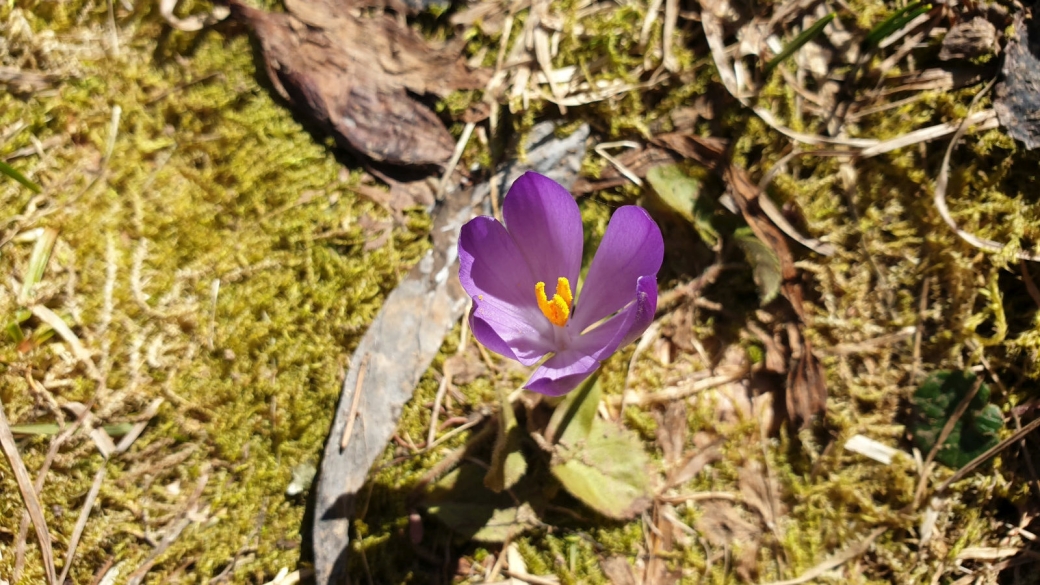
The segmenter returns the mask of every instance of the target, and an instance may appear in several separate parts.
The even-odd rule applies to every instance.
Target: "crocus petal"
[[[643,276],[638,279],[633,301],[617,314],[588,332],[571,342],[572,350],[589,355],[598,360],[604,360],[617,350],[629,344],[642,334],[653,321],[657,303],[657,287],[656,276]]]
[[[524,386],[528,390],[551,396],[559,396],[572,390],[599,368],[600,362],[594,358],[581,352],[573,350],[568,350],[556,354],[536,369]]]
[[[611,218],[601,243],[597,250],[579,295],[572,319],[574,326],[581,330],[618,311],[633,299],[633,288],[639,277],[656,275],[662,265],[664,250],[663,238],[657,225],[643,209],[635,206],[623,206],[616,211]]]
[[[526,365],[532,365],[552,350],[552,326],[538,308],[533,289],[533,279],[522,254],[504,226],[490,217],[477,217],[463,226],[459,237],[460,280],[464,289],[474,299],[474,309],[471,318],[472,330],[478,341],[496,353],[515,359]]]
[[[526,259],[533,278],[528,295],[534,298],[534,282],[545,282],[551,292],[560,276],[566,277],[572,286],[576,286],[581,263],[583,243],[583,229],[579,208],[569,192],[554,181],[537,173],[527,172],[514,182],[504,200],[502,212],[506,227]]]

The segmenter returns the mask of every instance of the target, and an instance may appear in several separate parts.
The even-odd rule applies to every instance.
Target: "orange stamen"
[[[565,326],[568,321],[570,315],[573,299],[572,291],[568,279],[564,277],[559,277],[554,295],[550,300],[545,293],[545,282],[536,283],[535,288],[536,298],[540,309],[549,321],[555,325],[561,327]]]

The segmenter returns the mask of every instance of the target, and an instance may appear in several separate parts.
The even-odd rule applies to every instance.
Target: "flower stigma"
[[[538,282],[535,286],[535,292],[538,305],[544,315],[550,322],[559,327],[564,327],[567,323],[571,312],[573,297],[569,281],[566,277],[558,277],[555,293],[551,299],[547,298],[545,291],[545,282]]]

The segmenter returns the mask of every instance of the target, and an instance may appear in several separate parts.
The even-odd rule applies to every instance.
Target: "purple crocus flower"
[[[474,303],[470,318],[471,330],[478,341],[491,350],[528,366],[541,362],[523,387],[553,397],[570,391],[592,374],[607,357],[642,334],[653,320],[657,301],[657,274],[663,261],[663,240],[658,226],[642,208],[626,205],[615,210],[578,295],[577,287],[583,247],[583,228],[579,208],[567,190],[549,178],[530,171],[513,183],[502,205],[505,225],[488,216],[476,217],[463,226],[459,241],[460,281]]]

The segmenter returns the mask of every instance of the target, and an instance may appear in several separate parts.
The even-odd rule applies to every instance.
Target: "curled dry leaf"
[[[727,548],[739,547],[736,558],[736,568],[739,575],[746,581],[752,581],[757,567],[757,555],[762,534],[759,527],[745,519],[737,508],[727,502],[721,501],[704,508],[704,512],[695,523],[695,529],[702,534],[712,546]]]
[[[613,585],[638,585],[639,582],[633,569],[624,556],[614,556],[600,561],[600,568]]]
[[[247,24],[259,39],[270,80],[277,92],[302,113],[333,133],[341,146],[377,162],[406,166],[444,165],[451,157],[455,146],[454,139],[432,111],[412,96],[429,94],[443,96],[456,89],[483,88],[487,75],[469,70],[455,47],[433,48],[419,34],[387,13],[368,18],[354,15],[350,3],[327,0],[287,2],[289,13],[271,13],[252,8],[236,0],[230,2],[232,17]]]
[[[987,20],[981,17],[976,17],[970,21],[963,21],[955,25],[945,36],[939,56],[940,60],[963,59],[970,59],[994,52],[998,49],[996,27]]]
[[[765,470],[759,462],[750,462],[739,470],[739,487],[744,501],[760,515],[764,523],[772,530],[775,526],[776,519],[784,513],[783,505],[779,498],[779,486],[766,475]]]

